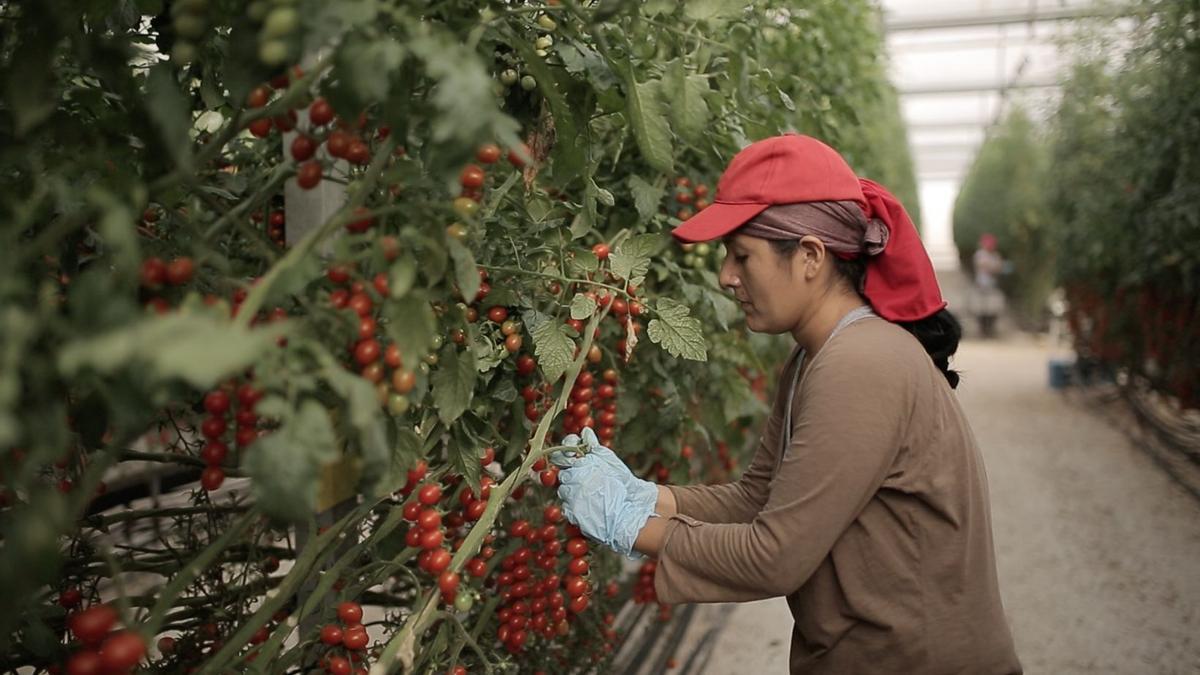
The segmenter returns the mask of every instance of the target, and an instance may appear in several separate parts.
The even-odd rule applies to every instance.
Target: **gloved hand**
[[[559,475],[559,497],[563,501],[564,515],[590,537],[631,558],[640,557],[632,551],[634,542],[647,521],[654,513],[658,491],[656,484],[636,478],[613,452],[599,443],[591,429],[585,429],[582,442],[589,450],[584,456],[574,456],[560,451],[551,455],[551,461],[563,468]],[[563,445],[579,445],[580,439],[572,435],[563,439]],[[634,489],[629,491],[626,482]]]
[[[557,451],[550,456],[550,461],[559,467],[566,468],[584,463],[604,466],[605,473],[619,479],[626,490],[629,500],[639,505],[648,504],[651,511],[656,507],[658,496],[658,486],[653,482],[641,479],[634,475],[622,460],[610,449],[600,444],[591,427],[583,429],[582,437],[572,434],[563,438],[561,444],[565,446],[584,445],[587,453],[581,457],[571,455],[563,451]]]

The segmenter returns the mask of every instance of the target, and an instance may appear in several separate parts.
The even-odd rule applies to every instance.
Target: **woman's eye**
[[[749,257],[746,255],[736,255],[734,256],[735,262],[736,262],[740,264],[745,262],[745,260]]]

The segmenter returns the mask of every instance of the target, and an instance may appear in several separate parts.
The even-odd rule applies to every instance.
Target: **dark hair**
[[[917,321],[896,323],[915,337],[927,352],[935,365],[946,378],[951,388],[957,388],[960,380],[960,374],[949,367],[950,358],[956,353],[962,334],[961,324],[953,314],[945,308],[931,316]],[[862,257],[847,260],[833,255],[835,277],[865,300],[864,291],[867,269],[866,259]],[[781,257],[790,257],[799,249],[800,239],[786,240],[768,240],[772,248]]]

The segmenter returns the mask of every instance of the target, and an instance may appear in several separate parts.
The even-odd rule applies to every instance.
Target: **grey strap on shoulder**
[[[781,444],[777,458],[775,473],[777,474],[790,444],[792,431],[792,410],[795,393],[800,381],[800,373],[807,355],[802,349],[795,361],[795,364],[790,383],[784,414],[782,433],[780,434]],[[826,342],[831,341],[836,335],[849,325],[866,318],[877,316],[870,306],[864,305],[847,313],[839,322]]]

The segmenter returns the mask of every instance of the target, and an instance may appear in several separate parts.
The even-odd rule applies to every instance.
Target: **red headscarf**
[[[673,230],[672,235],[683,241],[704,241],[721,237],[736,230],[771,206],[808,202],[853,201],[859,205],[868,221],[878,220],[888,230],[881,251],[874,245],[868,261],[864,293],[875,311],[882,317],[894,322],[908,322],[927,318],[945,307],[931,262],[914,225],[901,204],[891,193],[873,181],[858,178],[839,154],[828,146],[808,136],[785,134],[751,144],[735,156],[720,179],[713,204]],[[797,229],[793,234],[797,238],[809,233]],[[859,247],[859,252],[866,252],[870,241]],[[841,255],[854,255],[849,250]]]

